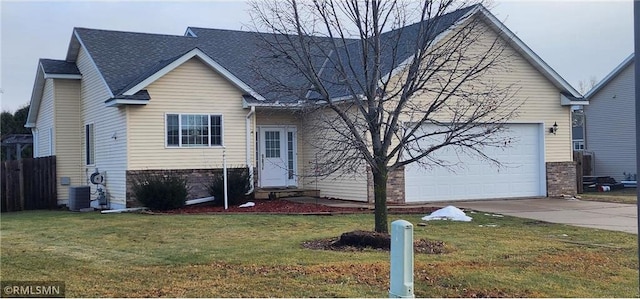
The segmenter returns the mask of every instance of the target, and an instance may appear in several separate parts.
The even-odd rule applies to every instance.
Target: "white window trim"
[[[298,168],[298,141],[297,126],[293,125],[258,125],[258,133],[256,136],[256,151],[257,157],[264,153],[264,147],[261,140],[262,132],[263,130],[276,129],[283,129],[285,133],[284,140],[284,152],[288,157],[287,142],[288,132],[293,132],[294,143],[293,146],[293,161],[294,163],[293,167],[294,171],[293,179],[286,178],[286,182],[288,186],[293,186],[298,187],[299,185],[298,175],[299,177]],[[261,166],[258,158],[257,164],[259,168]],[[262,181],[258,180],[261,185]],[[288,159],[287,164],[288,166]]]
[[[287,126],[285,129],[286,134],[285,138],[286,146],[285,147],[287,155],[287,166],[289,157],[288,154],[288,133],[291,132],[293,133],[293,142],[292,146],[293,162],[293,176],[290,180],[287,175],[287,181],[289,186],[298,186],[298,149],[297,151],[298,144],[297,127],[291,127]]]
[[[84,126],[84,140],[85,138],[84,154],[85,158],[83,162],[84,162],[86,166],[95,166],[96,160],[96,132],[95,123],[86,123]],[[93,130],[92,131],[93,146],[91,149],[92,161],[90,161],[94,163],[87,163],[89,157],[87,152],[88,152],[89,143],[90,141],[87,137],[87,132],[88,126],[91,126]]]
[[[165,149],[186,149],[193,148],[197,149],[208,148],[223,148],[225,143],[224,132],[224,117],[222,113],[173,113],[169,112],[165,113],[164,122],[164,129]],[[208,137],[209,145],[182,146],[182,115],[206,115],[208,123],[209,129],[209,139]],[[168,134],[167,127],[168,115],[178,115],[178,145],[168,145]],[[211,126],[211,116],[219,116],[221,124],[221,145],[212,145]]]

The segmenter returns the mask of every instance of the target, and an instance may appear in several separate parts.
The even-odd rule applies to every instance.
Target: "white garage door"
[[[453,168],[435,167],[427,170],[415,163],[405,167],[405,202],[416,202],[500,198],[542,196],[546,194],[542,137],[542,130],[539,124],[510,124],[507,134],[514,138],[509,147],[503,148],[487,148],[482,151],[487,155],[501,162],[503,166],[499,167],[475,156],[462,153],[450,147],[434,153],[434,157],[457,165]]]

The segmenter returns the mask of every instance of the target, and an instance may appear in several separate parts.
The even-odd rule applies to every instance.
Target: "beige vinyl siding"
[[[544,127],[545,162],[572,161],[570,113],[570,108],[560,105],[560,90],[555,86],[520,54],[508,46],[504,54],[508,57],[507,62],[508,71],[493,74],[483,77],[482,79],[496,82],[503,86],[514,84],[518,90],[514,101],[522,105],[517,109],[518,115],[507,122],[514,123],[542,123]],[[335,197],[345,199],[367,201],[367,181],[364,169],[362,169],[363,176],[354,177],[333,175],[323,179],[318,179],[318,187],[321,191],[322,196]],[[479,53],[486,50],[490,42],[497,38],[497,34],[484,23],[479,29],[485,32],[482,40],[473,44],[468,50],[473,53]],[[313,148],[304,148],[305,156],[310,158],[305,161],[305,165],[311,165],[314,152]],[[427,94],[421,94],[413,98],[412,102],[429,102],[430,100]],[[548,128],[557,122],[559,128],[557,134],[548,134]],[[315,186],[315,179],[305,179],[305,186]],[[451,119],[441,113],[438,118],[443,121]],[[305,132],[305,136],[313,136],[313,132]],[[398,80],[401,73],[391,80]]]
[[[365,166],[363,166],[358,170],[356,174],[343,174],[337,173],[324,177],[317,177],[313,176],[313,171],[312,167],[314,164],[313,158],[305,160],[304,164],[306,168],[305,172],[309,175],[304,177],[303,184],[304,188],[313,189],[320,189],[320,197],[337,198],[345,200],[360,201],[366,202],[368,200],[367,185],[367,171]],[[313,149],[308,149],[304,152],[308,153],[313,151]]]
[[[541,73],[536,69],[521,55],[512,48],[508,48],[506,54],[510,56],[509,72],[505,72],[493,77],[504,84],[516,84],[518,90],[516,97],[522,101],[522,105],[518,110],[518,115],[510,123],[543,123],[544,132],[545,162],[559,162],[572,161],[571,123],[570,106],[562,106],[560,102],[560,90],[556,87]],[[558,126],[557,134],[551,134],[547,131],[556,122]]]
[[[300,176],[298,180],[299,187],[309,189],[320,189],[320,196],[332,197],[357,201],[367,201],[367,184],[366,171],[365,167],[355,175],[350,174],[346,175],[342,175],[335,174],[325,177],[316,177],[314,167],[315,150],[310,142],[312,138],[317,138],[317,133],[313,131],[314,125],[304,124],[294,112],[273,110],[266,110],[258,109],[256,112],[256,126],[281,126],[294,125],[297,127],[298,137],[297,149],[298,153],[297,160],[297,172]]]
[[[322,143],[323,141],[320,136],[327,134],[332,137],[336,132],[329,129],[327,125],[319,118],[309,116],[304,118],[303,134],[304,138],[302,143],[303,149],[303,171],[305,175],[303,181],[304,188],[315,189],[319,189],[322,197],[338,198],[346,200],[359,201],[368,201],[367,184],[367,174],[366,167],[363,162],[358,170],[347,169],[343,168],[327,176],[320,177],[315,175],[316,153],[318,150],[313,143]],[[324,113],[328,111],[318,112],[316,113]],[[334,112],[328,112],[330,116]],[[341,125],[339,123],[332,125]]]
[[[55,79],[55,139],[58,191],[58,199],[63,200],[68,199],[68,186],[64,186],[60,184],[60,177],[69,177],[71,186],[86,185],[86,181],[82,175],[82,150],[81,141],[82,135],[80,121],[80,80],[71,80]]]
[[[594,153],[594,163],[593,167],[594,175],[603,176],[610,176],[619,181],[625,180],[624,173],[631,174],[637,173],[636,166],[636,127],[635,119],[636,115],[635,108],[636,100],[635,96],[634,63],[632,62],[595,94],[589,98],[589,105],[584,107],[585,111],[586,137],[586,150]]]
[[[38,113],[36,126],[37,132],[37,136],[38,152],[33,154],[36,157],[43,157],[50,156],[54,154],[52,150],[51,142],[53,142],[52,138],[56,137],[51,135],[55,126],[54,117],[54,83],[53,79],[46,79],[42,98]]]
[[[104,103],[111,96],[105,84],[84,48],[80,48],[76,64],[83,76],[81,87],[81,95],[82,101],[80,107],[81,114],[80,125],[81,139],[82,175],[87,176],[94,172],[96,168],[101,172],[106,172],[106,181],[105,185],[108,198],[113,208],[126,207],[126,178],[125,174],[127,167],[126,151],[127,145],[126,115],[124,108],[106,107]],[[84,126],[89,123],[94,123],[95,145],[95,165],[86,165]],[[92,186],[93,193],[96,187]]]
[[[544,128],[545,162],[557,162],[572,161],[571,123],[570,106],[562,106],[560,102],[560,90],[556,87],[541,73],[536,69],[520,54],[516,52],[514,48],[509,47],[505,53],[510,56],[509,71],[495,76],[494,79],[498,80],[504,84],[515,84],[519,89],[516,95],[523,103],[518,110],[519,115],[510,122],[515,123],[543,123]],[[556,122],[558,126],[557,134],[551,134],[547,131]],[[495,31],[487,30],[489,34],[488,38],[495,38]]]
[[[129,127],[128,144],[129,142],[128,159],[129,170],[159,169],[205,169],[222,167],[223,148],[218,146],[182,148],[166,147],[165,118],[167,113],[176,114],[221,114],[223,119],[223,143],[226,148],[227,165],[231,167],[244,167],[246,163],[246,140],[245,119],[249,110],[242,107],[242,94],[240,90],[197,58],[192,58],[172,71],[155,81],[146,88],[152,99],[144,106],[131,106],[127,108]]]
[[[512,123],[542,123],[544,126],[545,162],[551,162],[572,161],[570,106],[560,106],[560,90],[555,86],[520,54],[511,47],[507,47],[503,54],[506,59],[506,71],[499,72],[489,75],[485,75],[482,80],[493,81],[504,87],[514,84],[516,92],[514,97],[515,101],[521,105],[517,110],[518,115],[507,122]],[[496,33],[483,22],[480,28],[484,33],[481,39],[467,50],[473,53],[482,53],[486,52],[490,43],[498,37]],[[548,130],[556,122],[558,126],[557,134],[549,134]],[[424,95],[419,95],[413,100],[429,102],[429,98]],[[451,119],[441,115],[441,120],[445,121]]]

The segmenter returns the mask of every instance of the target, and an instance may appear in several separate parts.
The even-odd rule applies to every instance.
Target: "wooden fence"
[[[573,151],[573,160],[576,164],[576,173],[577,193],[583,193],[583,176],[592,176],[593,164],[593,154],[589,152],[581,151]]]
[[[42,209],[53,209],[57,208],[56,160],[55,156],[44,157],[31,159],[24,159],[17,161],[6,161],[2,162],[0,171],[1,183],[1,212]]]

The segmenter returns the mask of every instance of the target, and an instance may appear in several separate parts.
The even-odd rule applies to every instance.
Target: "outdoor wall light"
[[[549,128],[549,133],[551,133],[555,135],[557,131],[558,127],[557,122],[556,123],[555,121],[553,126]]]

